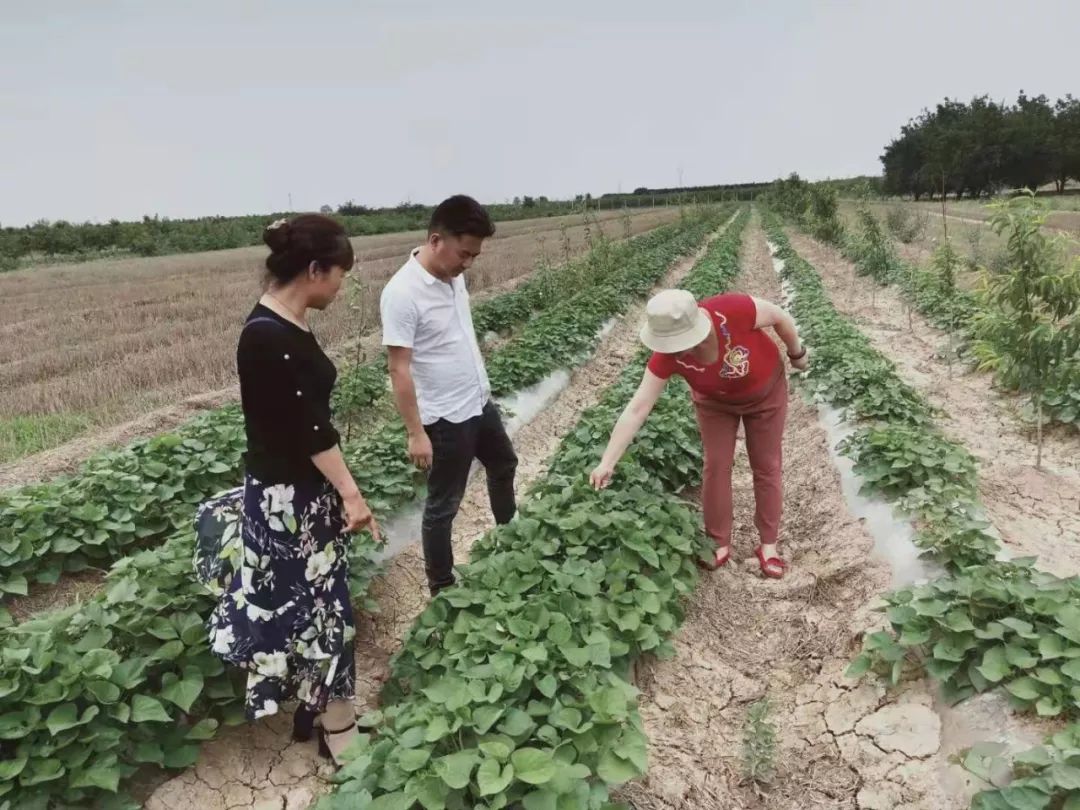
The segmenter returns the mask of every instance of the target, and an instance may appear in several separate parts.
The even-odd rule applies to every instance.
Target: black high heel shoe
[[[310,740],[312,736],[316,717],[316,713],[302,704],[295,712],[293,725],[292,740],[300,742],[306,742]]]

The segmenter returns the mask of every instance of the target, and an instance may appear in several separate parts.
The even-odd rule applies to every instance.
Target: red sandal
[[[759,545],[755,552],[762,572],[766,577],[779,579],[782,578],[787,567],[787,563],[781,558],[776,556],[764,557],[763,546]]]
[[[698,562],[699,566],[707,570],[714,571],[725,566],[730,562],[731,556],[731,545],[718,545],[712,561],[708,562],[700,560]],[[728,552],[722,561],[719,559],[721,554],[725,550]]]

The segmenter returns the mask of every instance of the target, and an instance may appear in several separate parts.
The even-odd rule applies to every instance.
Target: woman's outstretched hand
[[[604,489],[609,485],[613,475],[613,468],[609,465],[601,463],[594,469],[590,475],[590,483],[595,489],[600,490]]]
[[[379,544],[382,540],[380,529],[371,510],[362,495],[358,492],[351,496],[343,499],[343,503],[345,514],[345,528],[350,532],[356,532],[368,527],[372,534],[374,541]]]

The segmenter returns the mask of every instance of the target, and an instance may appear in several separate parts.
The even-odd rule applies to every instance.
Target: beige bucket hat
[[[646,321],[640,332],[641,341],[653,351],[670,354],[686,351],[698,345],[707,338],[712,328],[711,319],[705,311],[699,308],[697,302],[691,293],[684,290],[670,289],[659,292],[649,300],[646,307]]]

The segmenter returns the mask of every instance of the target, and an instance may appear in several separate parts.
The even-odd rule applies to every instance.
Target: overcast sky
[[[795,170],[812,178],[880,172],[880,150],[908,118],[947,95],[964,99],[983,93],[1012,101],[1020,89],[1055,97],[1080,90],[1080,72],[1070,40],[1080,28],[1080,1],[939,0],[759,0],[748,2],[669,0],[575,0],[430,2],[354,0],[311,2],[0,0],[0,224],[16,225],[42,218],[71,220],[254,213],[285,209],[306,210],[352,198],[363,203],[431,202],[460,191],[490,202],[525,194],[555,196],[678,185],[680,167],[685,185],[772,179]]]

